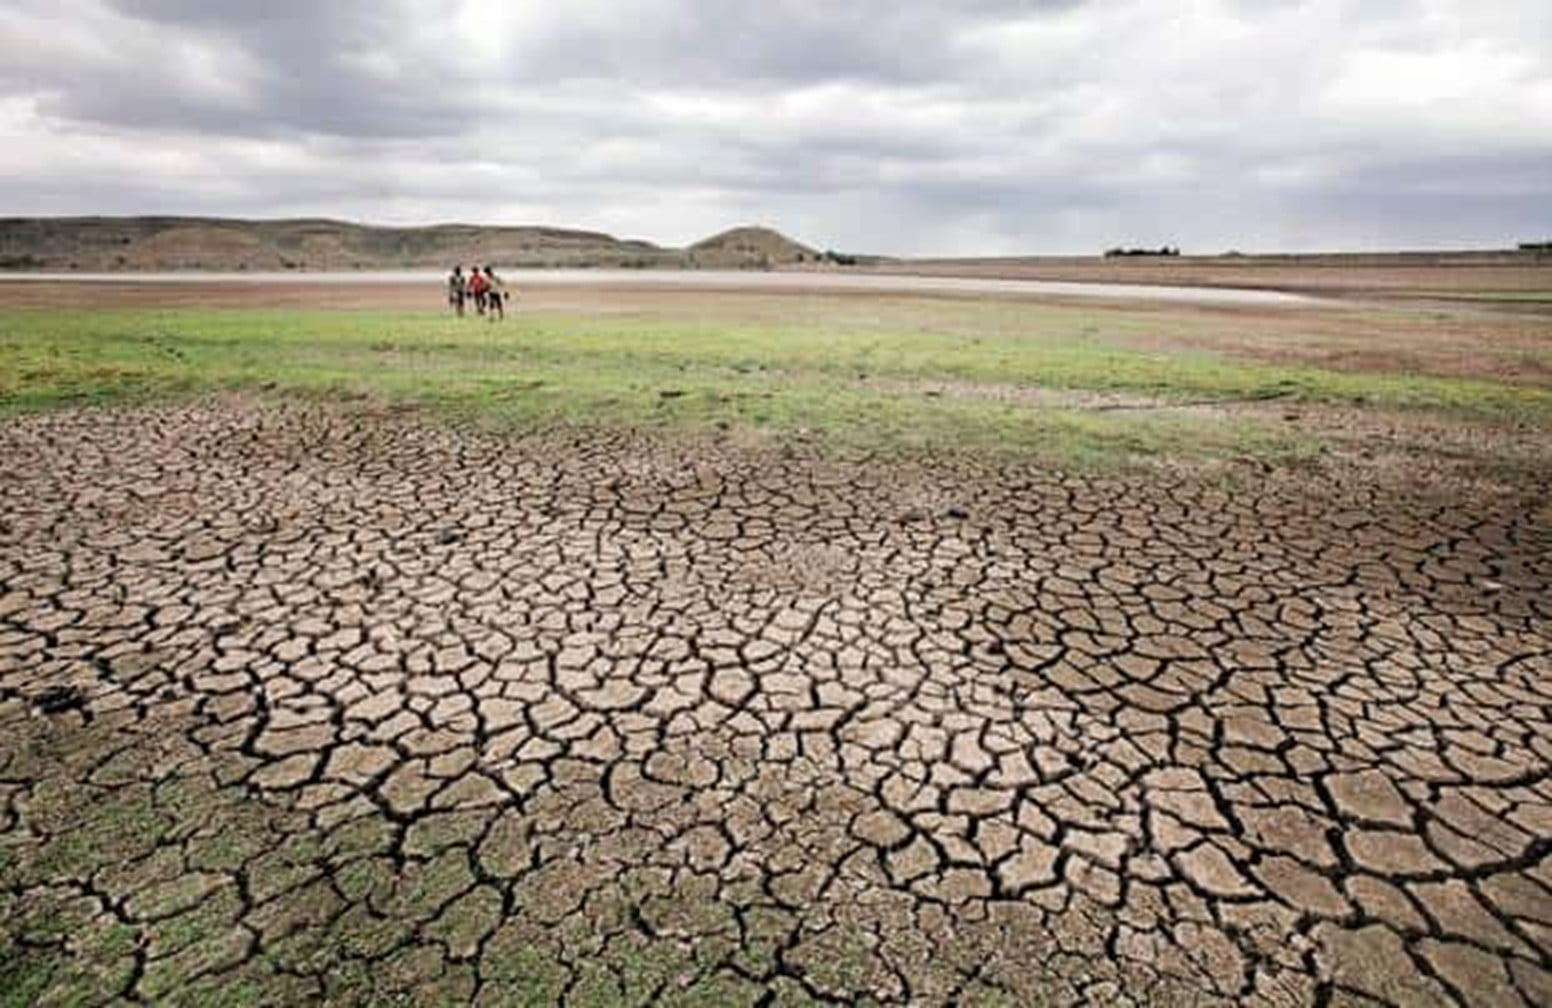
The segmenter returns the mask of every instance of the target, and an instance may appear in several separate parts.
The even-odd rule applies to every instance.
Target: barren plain
[[[1538,1005],[1552,1000],[1552,324],[1538,314],[1345,303],[1290,309],[793,292],[521,288],[504,322],[445,316],[434,288],[6,284],[0,292],[0,1003]]]

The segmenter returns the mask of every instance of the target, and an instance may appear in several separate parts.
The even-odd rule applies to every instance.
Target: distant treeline
[[[873,265],[893,261],[891,257],[874,254],[851,253],[832,250],[826,250],[821,253],[816,253],[807,259],[799,258],[798,262],[809,261],[842,266]]]
[[[1117,247],[1108,249],[1104,252],[1105,257],[1158,256],[1180,256],[1180,249],[1176,247],[1164,246],[1157,249],[1143,248],[1127,248]]]
[[[1519,243],[1518,247],[1521,251],[1552,252],[1552,240],[1547,241],[1533,242],[1523,242]]]

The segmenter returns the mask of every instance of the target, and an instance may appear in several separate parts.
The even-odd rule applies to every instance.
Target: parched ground
[[[1552,302],[1552,256],[1544,253],[1444,253],[1337,254],[1153,257],[1038,257],[1023,259],[919,260],[880,264],[871,268],[880,272],[933,275],[1271,288],[1340,297],[1399,299],[1480,300],[1514,303],[1544,313]]]
[[[0,1003],[688,1003],[697,1004],[1552,1004],[1552,515],[1546,483],[1501,485],[1356,461],[1222,474],[1073,475],[1022,465],[848,458],[730,436],[499,436],[321,407],[216,398],[191,406],[47,413],[0,425],[0,959]]]

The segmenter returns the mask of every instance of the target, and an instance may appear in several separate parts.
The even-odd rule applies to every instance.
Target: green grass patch
[[[262,389],[339,398],[365,397],[426,407],[509,426],[600,424],[688,429],[747,428],[818,436],[861,446],[1006,448],[1083,461],[1130,454],[1306,451],[1286,435],[1245,422],[1091,410],[1023,400],[1005,393],[1036,388],[1149,396],[1162,402],[1279,399],[1435,410],[1489,418],[1543,419],[1552,415],[1552,389],[1427,376],[1268,365],[1204,352],[1152,352],[1126,348],[1120,339],[1143,325],[1179,325],[1126,314],[1006,305],[968,308],[913,328],[894,310],[877,319],[850,314],[830,324],[796,311],[793,319],[751,322],[638,316],[516,315],[500,325],[427,313],[195,310],[0,313],[0,407],[13,410],[176,397],[221,389]],[[946,394],[930,395],[922,384],[952,382]]]

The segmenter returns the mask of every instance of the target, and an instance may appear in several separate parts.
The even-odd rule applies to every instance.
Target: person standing
[[[492,266],[487,265],[485,269],[486,293],[486,299],[489,318],[493,321],[498,317],[504,320],[504,303],[507,296],[504,282],[497,275]]]
[[[486,309],[486,300],[488,288],[487,281],[479,266],[471,267],[471,272],[468,282],[468,291],[473,300],[477,313],[483,315]]]
[[[449,305],[453,308],[457,316],[464,316],[465,302],[467,293],[466,280],[462,272],[461,265],[455,265],[447,280]]]

